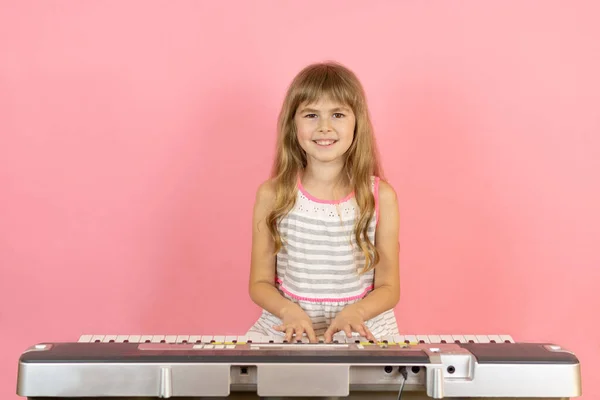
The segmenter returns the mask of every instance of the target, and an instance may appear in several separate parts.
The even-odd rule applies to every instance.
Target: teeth
[[[320,145],[329,145],[334,143],[336,141],[332,140],[316,140],[315,142]]]

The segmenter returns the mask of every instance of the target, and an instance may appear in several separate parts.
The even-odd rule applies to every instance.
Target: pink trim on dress
[[[300,176],[298,176],[298,180],[297,182],[298,188],[302,193],[305,196],[310,200],[318,203],[329,204],[338,204],[347,201],[354,196],[354,191],[353,191],[344,198],[340,200],[325,200],[317,198],[308,193],[303,186],[301,182]]]
[[[291,297],[297,300],[311,302],[344,302],[361,299],[363,297],[371,290],[373,290],[374,286],[375,285],[371,285],[364,290],[361,294],[353,296],[340,298],[314,298],[299,296],[291,292],[283,287],[283,282],[280,278],[276,278],[276,282],[281,286],[278,288]]]
[[[380,178],[376,176],[375,178],[374,189],[375,210],[376,214],[376,224],[378,224],[380,212],[379,214],[379,186]]]

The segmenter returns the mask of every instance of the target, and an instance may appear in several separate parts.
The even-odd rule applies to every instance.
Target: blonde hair
[[[294,117],[299,106],[304,104],[316,102],[322,95],[329,95],[332,99],[349,107],[353,110],[356,120],[353,142],[345,155],[344,169],[348,176],[350,185],[354,192],[359,212],[354,228],[354,237],[365,257],[365,266],[362,273],[372,270],[379,260],[379,254],[367,234],[369,223],[375,212],[375,202],[371,187],[373,175],[381,177],[382,173],[365,95],[363,87],[354,73],[347,68],[335,62],[313,63],[300,71],[290,84],[279,115],[276,154],[271,175],[276,191],[274,208],[267,218],[267,225],[275,243],[275,254],[281,249],[283,244],[278,229],[278,221],[292,209],[295,203],[298,174],[307,166],[307,158],[297,139]]]

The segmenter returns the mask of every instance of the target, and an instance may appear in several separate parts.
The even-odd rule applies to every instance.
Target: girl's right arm
[[[266,218],[273,208],[275,200],[275,189],[271,181],[267,181],[259,186],[256,196],[253,213],[252,243],[251,262],[249,285],[249,295],[254,303],[281,319],[283,323],[275,329],[286,332],[286,340],[291,341],[294,332],[299,339],[305,331],[311,343],[317,341],[310,318],[298,305],[282,296],[275,286],[276,260],[274,253],[274,243],[266,224]]]

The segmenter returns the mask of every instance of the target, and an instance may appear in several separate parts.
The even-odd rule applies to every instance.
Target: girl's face
[[[354,137],[355,119],[354,113],[347,105],[336,102],[326,95],[320,98],[317,102],[309,104],[301,104],[298,108],[294,117],[297,130],[297,138],[301,147],[305,150],[309,161],[328,162],[340,160],[351,145]]]

